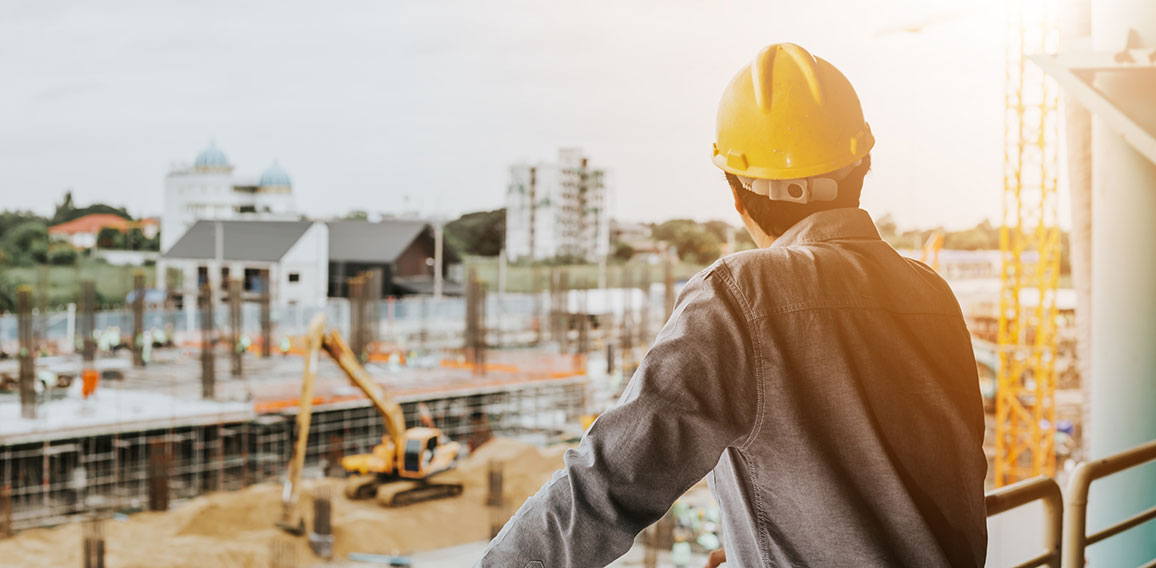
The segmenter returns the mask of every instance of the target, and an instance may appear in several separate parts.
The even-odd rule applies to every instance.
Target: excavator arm
[[[314,387],[321,347],[325,333],[326,324],[325,315],[321,312],[311,320],[307,331],[305,361],[299,407],[296,421],[297,437],[287,476],[283,487],[282,500],[282,515],[277,525],[287,532],[298,535],[303,534],[305,529],[303,519],[296,514],[301,471],[303,467],[308,436],[310,430]]]
[[[304,533],[304,523],[297,511],[299,487],[311,422],[315,382],[321,351],[328,353],[356,387],[363,392],[383,418],[392,447],[382,451],[390,452],[388,469],[369,476],[367,481],[358,480],[347,487],[347,494],[355,498],[375,496],[386,506],[396,506],[462,494],[462,484],[454,482],[431,483],[430,477],[452,468],[460,453],[460,444],[452,441],[441,443],[442,433],[431,424],[408,431],[401,406],[376,384],[338,332],[327,328],[325,315],[321,312],[310,321],[307,334],[305,368],[297,418],[297,437],[282,495],[282,515],[277,525],[288,532],[299,535]],[[391,482],[389,491],[381,492],[381,473],[406,479],[410,484]],[[389,446],[383,443],[379,448]]]
[[[406,432],[404,414],[399,404],[387,396],[383,389],[374,382],[337,330],[331,329],[324,334],[321,346],[334,360],[354,385],[358,387],[370,400],[382,417],[389,435],[393,441],[399,464],[404,455]]]
[[[282,498],[283,511],[278,526],[292,534],[304,534],[304,523],[296,513],[300,480],[311,423],[314,389],[321,350],[327,352],[352,382],[367,396],[383,418],[388,434],[393,441],[395,450],[394,463],[400,463],[404,456],[406,429],[403,412],[400,405],[387,396],[382,388],[374,382],[336,329],[327,329],[325,313],[318,313],[311,321],[307,330],[305,364],[296,423],[297,431],[296,443],[283,489]]]

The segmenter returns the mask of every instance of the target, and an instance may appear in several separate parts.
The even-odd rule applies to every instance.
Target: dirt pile
[[[312,495],[323,489],[332,496],[335,556],[342,559],[352,552],[404,554],[488,539],[492,512],[486,505],[489,461],[503,462],[504,498],[511,513],[561,466],[564,448],[539,449],[514,440],[495,439],[482,446],[446,476],[457,478],[466,486],[462,496],[395,509],[383,508],[373,501],[350,501],[343,496],[343,479],[306,480],[298,511],[312,527]],[[106,565],[121,567],[187,568],[206,566],[266,568],[274,542],[292,551],[301,567],[321,563],[310,552],[305,537],[290,537],[273,526],[281,513],[280,485],[264,484],[237,491],[211,494],[190,501],[167,513],[140,513],[122,521],[108,520],[103,523],[106,545]],[[6,566],[51,567],[80,565],[83,529],[75,523],[51,529],[34,529],[0,542],[0,564]]]

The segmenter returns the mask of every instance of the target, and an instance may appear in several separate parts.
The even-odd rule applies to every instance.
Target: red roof
[[[89,214],[67,222],[55,225],[49,228],[49,233],[56,234],[98,233],[103,227],[111,227],[123,231],[127,230],[129,221],[119,216],[111,214]]]

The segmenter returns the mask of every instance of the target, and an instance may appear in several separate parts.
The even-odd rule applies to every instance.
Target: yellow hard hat
[[[727,87],[719,106],[717,118],[717,140],[714,146],[713,163],[724,171],[741,176],[766,179],[798,179],[834,171],[852,164],[867,155],[875,143],[869,127],[864,119],[858,96],[845,76],[828,62],[791,43],[778,43],[763,48],[749,65],[740,70]]]

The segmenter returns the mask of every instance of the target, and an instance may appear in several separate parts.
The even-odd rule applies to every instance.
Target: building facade
[[[546,260],[563,258],[593,262],[607,255],[609,246],[609,215],[605,171],[590,166],[588,157],[577,149],[561,149],[557,163],[517,164],[510,167],[506,201],[506,253],[511,260]]]
[[[241,278],[243,301],[256,300],[267,288],[273,307],[324,307],[329,298],[348,298],[348,279],[366,270],[379,269],[383,272],[381,296],[427,293],[432,289],[435,252],[433,228],[427,222],[414,220],[390,220],[379,222],[349,221],[199,220],[163,254],[162,261],[169,268],[166,277],[179,276],[168,292],[174,303],[190,310],[197,306],[196,298],[204,286],[210,286],[218,303],[227,302],[228,280]],[[443,252],[445,267],[461,262],[456,252],[447,247]],[[447,294],[461,287],[453,284]]]
[[[193,165],[180,165],[173,168],[166,177],[163,213],[160,222],[162,252],[168,251],[187,230],[198,220],[263,219],[270,220],[291,220],[297,218],[291,180],[285,169],[275,162],[265,170],[257,180],[245,179],[234,175],[235,167],[215,144],[211,144],[197,155]]]

